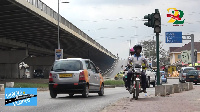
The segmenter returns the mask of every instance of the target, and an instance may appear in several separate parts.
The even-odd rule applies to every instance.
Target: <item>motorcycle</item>
[[[131,80],[130,86],[130,90],[129,91],[131,95],[133,92],[133,99],[134,97],[136,101],[137,100],[140,92],[141,90],[141,78],[142,66],[140,65],[134,65],[132,68],[133,74]]]

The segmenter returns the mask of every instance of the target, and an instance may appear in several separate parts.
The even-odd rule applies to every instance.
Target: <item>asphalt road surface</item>
[[[92,93],[94,94],[90,94],[89,98],[82,98],[82,96],[78,94],[73,97],[69,97],[68,94],[59,94],[57,98],[55,99],[50,98],[49,91],[45,91],[45,92],[38,91],[37,106],[15,106],[17,107],[11,106],[3,106],[5,105],[4,101],[5,103],[4,95],[1,94],[0,97],[0,111],[3,112],[47,112],[96,112],[101,110],[108,105],[124,97],[129,97],[129,93],[126,91],[124,87],[119,87],[117,88],[106,88],[105,91],[105,95],[103,96],[98,96],[98,94]]]
[[[127,97],[131,99],[132,98],[132,94],[129,94],[128,91],[126,91],[124,87],[118,87],[114,88],[106,88],[105,91],[105,95],[101,97],[102,96],[99,96],[95,93],[90,94],[89,98],[82,98],[82,96],[78,94],[73,97],[70,97],[66,94],[59,94],[57,98],[55,99],[50,98],[49,91],[38,91],[38,93],[37,106],[15,106],[17,107],[11,106],[5,106],[5,102],[4,95],[2,94],[0,94],[0,111],[3,112],[28,112],[26,111],[33,112],[56,112],[54,111],[61,112],[97,112],[101,110],[107,106],[122,98]],[[140,94],[139,98],[152,97],[156,96],[155,95],[155,87],[154,89],[151,85],[151,88],[147,88],[147,92],[148,92],[146,95],[143,93]],[[179,79],[168,79],[168,83],[165,84],[172,84],[179,83],[178,80]]]

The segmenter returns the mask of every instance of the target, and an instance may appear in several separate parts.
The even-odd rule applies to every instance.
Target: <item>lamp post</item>
[[[58,49],[60,49],[60,41],[59,36],[60,38],[59,31],[59,1],[61,0],[58,0]],[[68,2],[61,2],[64,3],[70,3]]]

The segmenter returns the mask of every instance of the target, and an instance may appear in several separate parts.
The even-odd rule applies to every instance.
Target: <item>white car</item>
[[[146,72],[146,77],[147,75],[149,82],[150,80],[150,84],[154,85],[152,86],[155,87],[155,84],[156,80],[155,82],[156,73],[151,69],[147,69]]]

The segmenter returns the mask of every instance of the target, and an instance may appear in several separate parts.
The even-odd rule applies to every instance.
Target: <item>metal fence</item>
[[[106,52],[110,55],[114,57],[117,57],[114,55],[98,43],[94,40],[91,38],[86,34],[71,23],[63,17],[60,15],[59,16],[59,21],[70,29],[72,29],[72,30],[80,35],[89,41],[97,46],[101,49]],[[34,6],[38,8],[42,11],[44,12],[55,19],[56,20],[58,20],[58,13],[56,12],[48,6],[45,4],[40,0],[25,0]]]

